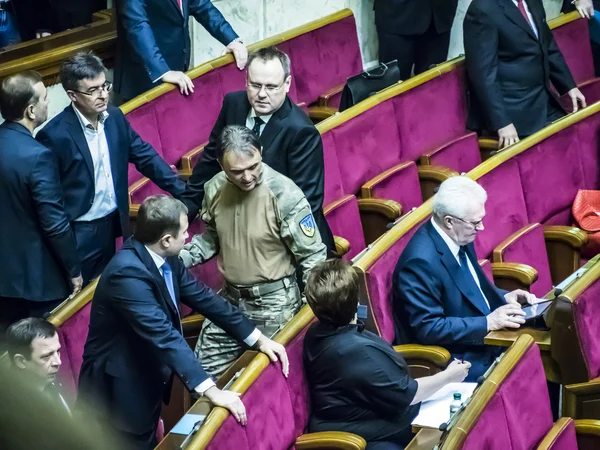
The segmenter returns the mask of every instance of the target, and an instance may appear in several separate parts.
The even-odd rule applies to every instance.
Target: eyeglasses
[[[108,92],[112,91],[113,83],[109,82],[105,82],[104,84],[98,87],[91,88],[91,89],[86,92],[75,90],[71,91],[76,92],[87,96],[94,97],[98,97],[102,91]]]
[[[258,93],[264,88],[265,91],[268,95],[273,94],[278,91],[282,88],[286,81],[285,79],[279,86],[258,84],[247,81],[247,88],[257,93]]]
[[[475,222],[465,220],[459,217],[454,216],[450,216],[452,217],[459,220],[464,223],[469,225],[476,229],[477,228],[481,226],[483,222],[483,219],[480,220]]]

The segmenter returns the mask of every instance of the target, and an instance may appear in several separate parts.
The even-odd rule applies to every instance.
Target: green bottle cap
[[[454,400],[460,400],[461,398],[461,393],[455,393],[453,394]]]

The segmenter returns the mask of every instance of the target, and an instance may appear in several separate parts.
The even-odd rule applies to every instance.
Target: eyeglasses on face
[[[92,97],[96,97],[100,95],[100,93],[104,91],[108,93],[112,90],[113,84],[113,83],[107,81],[103,85],[96,87],[89,88],[87,92],[86,92],[75,90],[71,90],[74,92],[80,93],[81,94]]]
[[[267,94],[271,94],[275,93],[280,90],[283,86],[285,84],[286,80],[284,80],[281,84],[277,86],[275,85],[264,85],[255,83],[248,81],[247,82],[247,88],[256,93],[257,93],[261,92],[263,88]]]
[[[481,226],[483,222],[483,219],[482,219],[478,221],[468,221],[456,216],[450,216],[464,223],[469,225],[474,228],[477,228]]]

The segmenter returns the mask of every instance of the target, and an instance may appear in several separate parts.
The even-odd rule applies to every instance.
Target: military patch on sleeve
[[[316,226],[313,216],[310,212],[309,214],[304,217],[299,223],[300,228],[304,234],[308,237],[312,238],[315,234]]]

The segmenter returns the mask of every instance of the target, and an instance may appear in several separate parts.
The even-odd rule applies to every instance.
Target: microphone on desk
[[[554,295],[555,299],[558,298],[561,294],[562,296],[563,290],[561,288],[556,288],[554,291]]]

